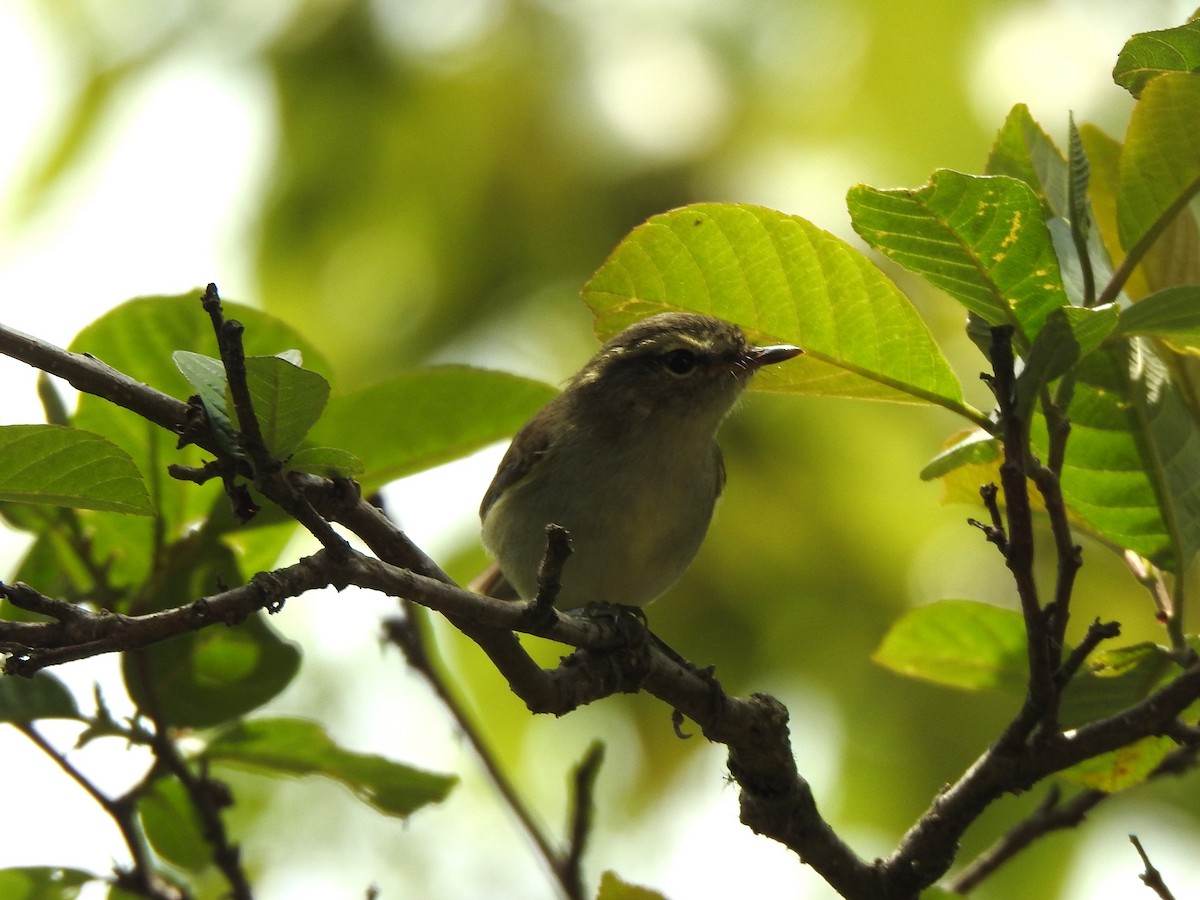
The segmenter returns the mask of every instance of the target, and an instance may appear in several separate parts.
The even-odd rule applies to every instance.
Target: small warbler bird
[[[538,594],[537,572],[546,551],[546,525],[557,524],[568,530],[574,549],[563,568],[556,606],[567,611],[594,603],[643,606],[677,582],[700,548],[725,481],[723,458],[714,436],[759,367],[791,359],[803,351],[791,345],[751,347],[738,326],[701,314],[664,313],[640,321],[611,339],[569,382],[564,391],[537,413],[516,435],[481,503],[482,538],[511,588],[525,600]]]

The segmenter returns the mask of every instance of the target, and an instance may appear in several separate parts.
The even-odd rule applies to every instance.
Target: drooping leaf
[[[1181,74],[1168,74],[1154,79],[1148,83],[1132,114],[1120,162],[1118,197],[1118,221],[1121,244],[1126,251],[1132,250],[1159,220],[1186,197],[1194,194],[1200,181],[1200,134],[1194,126],[1200,115],[1200,78]]]
[[[80,718],[80,713],[72,695],[57,677],[48,672],[42,671],[30,678],[0,677],[0,722],[25,723],[44,718]]]
[[[11,425],[0,427],[0,500],[109,511],[144,516],[154,515],[154,509],[137,466],[123,449],[98,434],[58,425]]]
[[[1179,345],[1200,348],[1200,286],[1190,285],[1170,288],[1148,296],[1122,311],[1115,333],[1119,335],[1141,335],[1168,339]]]
[[[1052,310],[1068,304],[1067,297],[1039,199],[1027,183],[1005,176],[971,176],[943,169],[933,174],[930,183],[921,189],[880,190],[864,186],[853,187],[848,198],[853,227],[868,243],[906,268],[921,275],[959,300],[965,307],[992,325],[1015,325],[1018,347],[1027,347]]]
[[[16,867],[0,869],[0,896],[10,900],[75,900],[79,895],[83,886],[92,881],[100,880],[99,876],[80,869],[52,867]]]
[[[984,430],[974,430],[959,436],[925,466],[920,473],[920,479],[927,481],[942,477],[963,466],[991,463],[999,459],[1001,453],[999,439]]]
[[[352,752],[336,745],[319,724],[305,720],[286,718],[244,720],[220,732],[206,747],[205,756],[208,760],[248,768],[268,774],[287,776],[318,775],[341,782],[360,799],[387,815],[405,817],[425,805],[443,800],[457,781],[457,777],[431,773],[375,755]]]
[[[372,490],[391,480],[458,458],[513,434],[532,415],[554,396],[554,389],[543,383],[503,373],[465,367],[449,366],[415,371],[364,389],[333,397],[320,421],[313,428],[309,440],[315,445],[337,446],[361,460],[366,472],[362,480],[364,490]]]
[[[1200,21],[1192,20],[1183,25],[1167,29],[1136,34],[1127,41],[1120,53],[1112,73],[1114,81],[1136,97],[1140,96],[1146,85],[1157,76],[1169,73],[1192,73],[1200,71]]]
[[[317,373],[297,366],[276,356],[246,358],[247,384],[255,414],[269,450],[278,458],[285,458],[295,450],[324,411],[330,392],[329,383]]]
[[[892,401],[936,403],[975,418],[963,405],[961,388],[922,320],[896,286],[857,251],[803,219],[756,206],[737,204],[697,204],[654,217],[628,234],[584,288],[583,298],[597,316],[597,334],[606,339],[638,319],[660,312],[695,310],[740,324],[753,341],[790,341],[804,348],[805,356],[761,373],[756,384],[762,390]]]
[[[236,425],[227,394],[227,377],[222,362],[212,357],[186,350],[179,350],[171,354],[176,366],[196,391],[204,407],[210,425],[224,452],[234,457],[242,456],[238,442]]]
[[[874,661],[900,674],[946,686],[972,690],[985,689],[1024,690],[1028,680],[1028,664],[1024,624],[1021,613],[970,600],[944,600],[910,610],[894,623],[872,656]]]
[[[197,819],[196,812],[184,786],[176,777],[158,778],[150,788],[138,797],[137,808],[146,837],[157,854],[170,863],[186,871],[199,873],[212,863],[211,846],[206,839]]]

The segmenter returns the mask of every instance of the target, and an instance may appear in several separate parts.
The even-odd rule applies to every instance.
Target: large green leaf
[[[523,423],[555,395],[554,389],[543,383],[499,372],[449,365],[407,373],[383,383],[332,398],[324,415],[311,431],[310,443],[344,449],[362,461],[366,472],[361,482],[368,491],[392,480],[462,456],[513,434]]]
[[[1015,691],[1025,690],[1028,679],[1028,664],[1024,624],[1021,613],[970,600],[944,600],[910,610],[894,623],[872,657],[874,661],[900,674],[952,687],[974,690],[996,688]]]
[[[80,714],[73,697],[64,685],[54,675],[43,671],[30,678],[0,677],[0,722],[23,723],[45,718],[79,718]]]
[[[1195,192],[1200,176],[1200,131],[1195,127],[1200,118],[1200,78],[1184,74],[1168,74],[1154,79],[1148,83],[1132,114],[1120,163],[1118,194],[1118,222],[1121,244],[1129,252],[1182,196]]]
[[[285,458],[295,450],[324,411],[330,392],[329,382],[320,375],[276,356],[250,357],[246,360],[247,382],[253,407],[268,448],[277,458]]]
[[[31,424],[0,427],[0,500],[111,511],[139,515],[153,515],[154,510],[140,473],[128,454],[115,444],[100,435],[64,426]]]
[[[1130,91],[1135,97],[1140,95],[1147,84],[1157,76],[1173,72],[1191,73],[1200,70],[1200,21],[1193,20],[1174,28],[1136,34],[1127,41],[1120,53],[1112,74],[1115,82]]]
[[[1119,316],[1118,306],[1114,303],[1097,308],[1067,306],[1054,310],[1037,336],[1025,358],[1025,364],[1016,381],[1016,413],[1022,420],[1027,419],[1034,407],[1041,387],[1059,378],[1077,365],[1079,361],[1097,349],[1117,325]]]
[[[1116,331],[1118,335],[1142,335],[1169,339],[1172,343],[1200,349],[1200,285],[1187,285],[1166,289],[1146,297],[1121,312],[1120,319]]]
[[[651,314],[670,311],[698,311],[740,324],[752,340],[790,341],[805,348],[805,357],[762,373],[757,384],[763,390],[881,400],[938,403],[973,418],[962,402],[961,387],[921,319],[897,287],[852,247],[801,218],[750,205],[698,204],[653,217],[628,235],[584,288],[583,298],[597,315],[597,332],[604,338]]]
[[[1027,347],[1052,311],[1068,302],[1050,234],[1044,223],[1042,205],[1031,186],[1007,176],[971,176],[947,170],[936,171],[927,186],[919,189],[882,190],[860,185],[850,191],[848,203],[854,228],[873,247],[946,291],[990,325],[1010,324],[1016,327],[1018,347]]]
[[[205,752],[206,759],[249,768],[269,774],[289,776],[319,775],[341,782],[360,799],[387,815],[405,817],[425,805],[443,800],[458,780],[455,776],[434,774],[375,755],[352,752],[337,746],[318,723],[299,719],[275,718],[242,721],[220,732],[209,744]]]

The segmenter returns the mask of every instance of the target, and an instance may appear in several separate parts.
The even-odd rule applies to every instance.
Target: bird
[[[665,593],[682,575],[700,549],[725,483],[725,466],[715,435],[758,369],[794,358],[804,351],[793,345],[752,346],[737,325],[708,315],[668,311],[640,320],[609,340],[557,395],[517,432],[481,502],[482,541],[504,578],[491,584],[493,596],[506,596],[503,581],[522,599],[531,600],[538,594],[538,572],[547,548],[547,525],[559,525],[569,533],[573,550],[563,565],[555,606],[563,612],[598,605],[641,607]]]

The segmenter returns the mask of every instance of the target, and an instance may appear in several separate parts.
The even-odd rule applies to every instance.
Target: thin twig
[[[1174,896],[1163,880],[1161,874],[1152,864],[1147,853],[1136,835],[1130,834],[1129,839],[1134,846],[1142,861],[1145,871],[1139,876],[1140,880],[1163,900],[1174,900]]]

